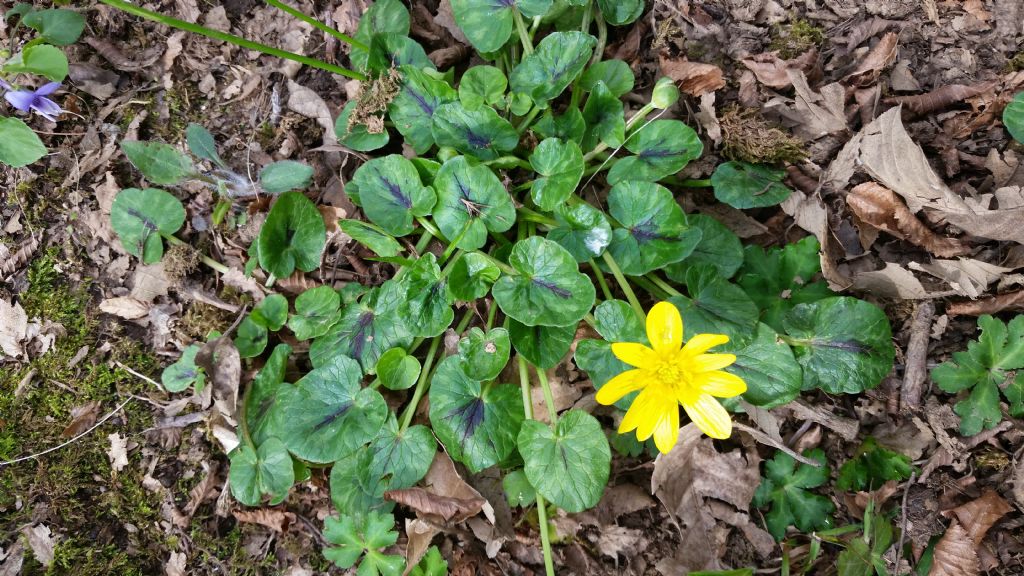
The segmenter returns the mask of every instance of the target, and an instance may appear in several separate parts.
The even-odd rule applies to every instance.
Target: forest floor
[[[988,313],[1008,320],[1024,309],[1024,146],[1013,142],[1000,122],[1001,109],[1024,85],[1024,3],[1019,0],[655,0],[636,24],[612,31],[605,54],[631,63],[641,94],[662,74],[678,79],[685,96],[672,114],[700,130],[707,153],[684,171],[687,178],[706,178],[723,154],[786,163],[795,196],[781,206],[741,212],[716,202],[710,192],[679,193],[685,209],[714,215],[751,245],[776,246],[813,234],[822,240],[824,276],[831,286],[879,304],[890,318],[898,358],[893,371],[877,389],[851,397],[806,392],[797,404],[760,412],[755,423],[795,450],[822,447],[834,472],[863,450],[868,437],[912,460],[914,475],[869,493],[839,490],[834,481],[816,490],[835,504],[835,527],[862,521],[866,512],[891,523],[911,552],[876,551],[886,570],[905,575],[944,534],[946,556],[961,559],[933,574],[1024,574],[1024,422],[1010,417],[975,436],[961,436],[953,407],[958,398],[935,387],[927,372],[978,337],[977,316]],[[0,574],[137,575],[341,574],[320,554],[322,519],[331,511],[326,476],[316,473],[281,506],[249,511],[229,499],[226,458],[210,430],[204,407],[163,391],[154,381],[188,344],[233,323],[250,288],[240,274],[252,230],[230,235],[196,235],[207,251],[237,271],[231,278],[169,260],[149,267],[124,252],[109,223],[113,195],[140,180],[117,146],[122,138],[182,143],[187,123],[199,123],[215,135],[226,161],[242,169],[292,157],[314,165],[317,202],[357,217],[343,186],[361,159],[328,146],[323,137],[354,87],[339,77],[146,22],[94,5],[83,41],[67,49],[73,72],[60,103],[69,112],[55,125],[32,119],[52,153],[30,167],[0,171],[0,337],[7,345],[0,357]],[[652,458],[614,456],[609,490],[595,510],[557,517],[556,563],[575,574],[682,574],[697,554],[718,566],[780,573],[785,555],[797,573],[820,542],[808,537],[765,543],[761,511],[710,517],[701,543],[681,542],[681,529],[667,507],[651,495]],[[922,147],[936,177],[974,204],[994,207],[984,222],[948,222],[940,209],[912,215],[899,197],[862,188],[853,194],[857,142],[866,125],[900,103],[906,131],[884,128],[876,150],[918,178],[906,138]],[[256,0],[148,2],[154,10],[329,60],[347,61],[343,47]],[[543,573],[536,523],[504,508],[512,537],[497,542],[470,524],[456,525],[435,538],[454,575]],[[697,486],[690,495],[705,514],[729,489],[709,471],[723,453],[756,467],[771,451],[740,435],[694,465]],[[412,36],[449,65],[466,66],[468,51],[453,39],[437,0],[414,2]],[[323,262],[336,279],[380,284],[391,270],[343,244]],[[368,0],[303,1],[298,5],[352,35]],[[206,189],[185,190],[189,214],[209,212],[215,200]],[[838,547],[826,542],[811,574],[835,574]],[[485,477],[473,481],[486,498],[504,500]],[[323,278],[279,282],[287,295]],[[579,397],[594,391],[574,370]],[[92,429],[66,447],[34,456]],[[0,44],[12,31],[0,21]]]

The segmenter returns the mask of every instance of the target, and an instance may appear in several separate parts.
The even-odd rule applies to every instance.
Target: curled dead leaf
[[[439,518],[445,523],[457,523],[477,514],[481,511],[486,500],[481,497],[468,499],[442,496],[418,487],[388,491],[383,494],[385,499],[411,508],[425,518]]]
[[[493,508],[479,492],[463,480],[456,469],[453,460],[443,451],[438,451],[435,456],[430,468],[424,478],[423,484],[427,491],[437,495],[464,501],[481,501],[481,510],[491,523],[495,524],[495,513]]]
[[[969,86],[958,84],[942,86],[924,94],[918,95],[887,98],[885,102],[889,104],[901,104],[914,114],[921,115],[943,109],[950,105],[992,90],[999,82],[991,81]]]
[[[71,413],[72,420],[60,435],[64,438],[70,438],[81,434],[95,423],[99,414],[101,405],[100,401],[92,401],[85,404],[77,406],[72,408]]]
[[[764,53],[748,57],[741,60],[744,66],[750,70],[761,84],[774,88],[786,88],[792,84],[789,71],[799,71],[808,74],[817,61],[818,51],[813,49],[792,59],[784,60],[779,57],[777,52]]]
[[[258,509],[244,509],[234,510],[232,513],[236,520],[241,522],[258,524],[270,528],[276,532],[283,533],[297,518],[294,513],[278,509],[266,508]]]
[[[722,70],[716,65],[689,61],[684,58],[675,59],[662,54],[659,57],[659,63],[662,73],[675,81],[682,92],[691,96],[698,97],[722,88],[726,85]]]
[[[865,182],[853,188],[846,197],[847,205],[861,221],[896,237],[913,243],[940,257],[950,257],[965,254],[969,249],[965,244],[956,239],[939,236],[924,225],[892,191],[874,182]]]
[[[955,517],[956,521],[963,527],[974,546],[980,545],[989,529],[1003,516],[1010,512],[1012,508],[1006,500],[993,490],[988,489],[978,498],[944,513],[946,516]]]
[[[127,320],[134,320],[148,316],[150,305],[138,299],[128,296],[104,299],[99,306],[100,310],[105,313],[114,315]]]
[[[965,529],[957,523],[953,523],[935,546],[932,565],[929,576],[978,576],[980,573],[978,556],[974,546]]]
[[[850,84],[861,87],[866,87],[876,82],[882,70],[894,62],[897,54],[898,40],[898,34],[894,32],[887,32],[875,46],[871,48],[855,69],[845,78]]]
[[[947,314],[951,316],[959,315],[978,316],[989,314],[995,314],[1005,311],[1024,311],[1024,290],[1019,290],[977,300],[951,303],[946,309]]]

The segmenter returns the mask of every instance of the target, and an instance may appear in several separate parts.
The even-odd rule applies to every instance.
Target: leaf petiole
[[[227,274],[230,270],[227,266],[201,253],[199,257],[201,262],[210,268],[222,274]],[[170,245],[179,245],[186,246],[188,244],[172,234],[161,233],[161,235]]]
[[[602,255],[603,260],[609,268],[637,316],[641,321],[645,321],[646,315],[632,288],[619,267],[615,260],[607,250]]]
[[[546,576],[555,576],[553,557],[548,530],[547,519],[546,503],[541,494],[536,492],[536,501],[539,523],[539,527],[546,572]],[[522,355],[518,355],[520,383],[523,400],[524,414],[527,420],[533,420],[533,413],[528,366],[526,359]]]
[[[417,407],[425,391],[433,365],[434,359],[441,341],[442,337],[435,337],[432,341],[426,357],[412,397],[402,417],[402,423],[400,429],[400,433],[405,431],[409,426],[415,413]]]
[[[533,53],[533,43],[522,16],[519,10],[517,8],[513,13],[517,30],[523,47],[524,53],[527,56]]]

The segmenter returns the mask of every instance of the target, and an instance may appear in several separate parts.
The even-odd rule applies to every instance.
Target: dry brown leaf
[[[332,234],[340,231],[339,224],[339,220],[343,219],[347,216],[347,212],[345,209],[337,207],[324,205],[318,205],[317,207],[324,222],[328,234]]]
[[[287,530],[288,526],[296,521],[296,517],[294,513],[279,509],[271,508],[261,508],[257,509],[241,509],[232,511],[232,515],[240,522],[253,523],[267,527],[277,532],[281,533]]]
[[[100,302],[99,308],[102,312],[120,317],[127,320],[134,320],[142,318],[148,315],[150,309],[150,305],[136,298],[128,296],[120,296],[106,299]]]
[[[974,298],[980,297],[990,284],[1002,278],[1004,274],[1009,273],[1011,269],[995,266],[975,259],[961,258],[957,260],[934,260],[928,263],[909,262],[909,267],[926,272],[948,283],[958,294]]]
[[[34,255],[40,244],[40,238],[34,235],[25,239],[14,253],[9,255],[3,259],[3,264],[0,264],[0,281],[4,281],[9,276],[13,274],[29,261]]]
[[[860,62],[855,70],[845,78],[850,84],[862,87],[874,84],[877,80],[882,70],[894,62],[896,57],[898,44],[898,34],[894,32],[888,32],[879,41],[865,56]]]
[[[237,424],[235,417],[237,409],[238,396],[241,374],[241,359],[239,353],[232,340],[229,333],[208,342],[204,345],[196,355],[195,360],[196,365],[203,368],[209,379],[215,414],[211,414],[211,425],[221,419],[230,428]]]
[[[314,91],[289,79],[288,84],[289,99],[287,103],[288,109],[306,117],[316,120],[323,129],[323,146],[335,145],[338,143],[334,128],[334,120],[330,110],[325,101]]]
[[[92,401],[85,404],[73,407],[71,411],[71,421],[61,434],[61,438],[70,438],[79,435],[93,425],[96,421],[99,414],[101,405],[100,401]]]
[[[774,98],[765,104],[765,111],[779,115],[787,126],[792,127],[797,136],[810,141],[832,134],[845,131],[848,127],[844,111],[845,90],[841,85],[834,83],[823,86],[817,94],[810,88],[805,73],[799,70],[786,70],[787,81],[793,85],[795,92],[794,100],[781,97]]]
[[[1016,462],[1012,478],[1013,487],[1012,489],[1012,493],[1018,505],[1024,507],[1024,459],[1021,459]]]
[[[804,73],[809,72],[817,61],[818,57],[818,51],[813,49],[789,60],[779,58],[779,52],[767,52],[745,58],[741,61],[754,75],[760,83],[772,88],[788,88],[793,82],[790,78],[790,70]]]
[[[408,574],[420,561],[427,552],[433,539],[441,530],[429,522],[417,518],[413,519],[407,518],[405,521],[405,532],[407,537],[406,552],[405,554],[407,567],[404,574]]]
[[[854,274],[852,289],[859,291],[867,292],[881,297],[912,300],[932,298],[933,294],[929,293],[912,272],[897,264],[886,262],[883,269],[875,271],[861,272]]]
[[[723,138],[721,125],[717,117],[715,106],[715,101],[716,97],[715,93],[711,92],[700,97],[698,110],[694,115],[698,123],[704,131],[708,138],[710,139],[717,145],[721,144]]]
[[[443,522],[457,523],[477,514],[481,511],[486,500],[481,497],[466,499],[442,496],[418,487],[407,489],[391,490],[384,493],[384,498],[413,509],[424,518],[440,518]]]
[[[42,524],[36,524],[30,527],[26,526],[21,532],[26,538],[33,555],[37,561],[45,567],[49,567],[54,559],[54,549],[58,539],[55,535],[52,534],[50,528]]]
[[[921,95],[893,97],[884,101],[889,104],[901,104],[915,114],[921,115],[940,110],[950,105],[989,91],[997,86],[997,80],[969,86],[957,84],[943,86]]]
[[[987,314],[995,314],[1005,311],[1024,311],[1024,290],[1020,290],[973,301],[957,302],[949,304],[946,309],[948,315],[952,316],[959,315],[979,316]]]
[[[123,470],[129,463],[127,452],[128,452],[128,442],[126,437],[122,437],[120,434],[115,432],[107,436],[110,443],[110,448],[107,453],[111,464],[112,469],[115,473]]]
[[[1014,509],[997,493],[991,489],[987,489],[979,498],[944,513],[947,517],[955,517],[958,522],[965,530],[968,536],[975,546],[980,545],[989,529],[1003,516]]]
[[[892,191],[873,182],[865,182],[853,188],[846,197],[847,205],[860,220],[874,227],[919,246],[940,257],[950,257],[965,254],[970,250],[966,245],[956,239],[939,236],[923,224]]]
[[[932,566],[928,576],[979,576],[980,572],[977,552],[969,536],[962,526],[954,522],[946,531],[935,547]]]
[[[28,327],[28,319],[27,314],[18,301],[12,304],[0,298],[0,352],[12,358],[20,358],[25,352],[22,343],[27,337]]]
[[[183,552],[176,552],[172,551],[164,567],[164,572],[165,576],[186,576],[187,572],[187,555]]]
[[[836,260],[842,250],[835,239],[828,225],[828,211],[822,200],[816,195],[809,195],[795,190],[780,206],[785,213],[793,217],[797,225],[814,235],[819,241],[821,248],[819,256],[823,276],[834,291],[843,291],[852,284],[852,280],[839,271],[836,265]]]
[[[6,555],[0,552],[0,558],[2,558],[2,563],[0,563],[0,576],[19,576],[22,572],[22,568],[24,561],[24,547],[20,540],[16,540],[11,547],[6,551]]]
[[[661,72],[675,81],[682,92],[691,96],[699,97],[722,88],[726,85],[722,70],[716,65],[689,61],[684,58],[674,59],[661,53],[659,60]]]
[[[602,554],[616,560],[620,555],[630,557],[634,556],[646,548],[646,544],[643,531],[610,524],[601,528],[597,543],[597,548]]]
[[[483,500],[482,510],[489,521],[493,524],[495,520],[494,509],[479,492],[463,480],[455,468],[454,461],[443,451],[438,451],[423,481],[423,486],[429,491],[437,495],[466,501]]]

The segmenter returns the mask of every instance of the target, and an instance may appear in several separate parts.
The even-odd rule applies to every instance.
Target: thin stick
[[[14,464],[25,461],[34,459],[61,449],[75,442],[90,433],[110,419],[126,405],[134,399],[130,397],[123,402],[88,429],[74,437],[63,443],[38,453],[8,461],[4,462],[0,462],[0,467]]]
[[[800,454],[781,443],[777,442],[769,436],[759,430],[747,426],[741,423],[734,422],[733,425],[736,429],[750,434],[755,440],[784,452],[799,462],[810,465],[816,468],[823,466],[820,462],[804,456]]]
[[[902,518],[901,519],[901,527],[900,536],[898,542],[895,566],[896,571],[898,572],[902,558],[904,544],[908,521],[907,510],[907,505],[910,487],[914,484],[917,472],[913,471],[908,481],[905,488],[902,500],[901,509]]]
[[[156,386],[161,389],[163,389],[162,385],[154,380],[134,370],[129,367],[118,361],[114,361],[114,364],[118,367],[124,370],[134,376]]]

